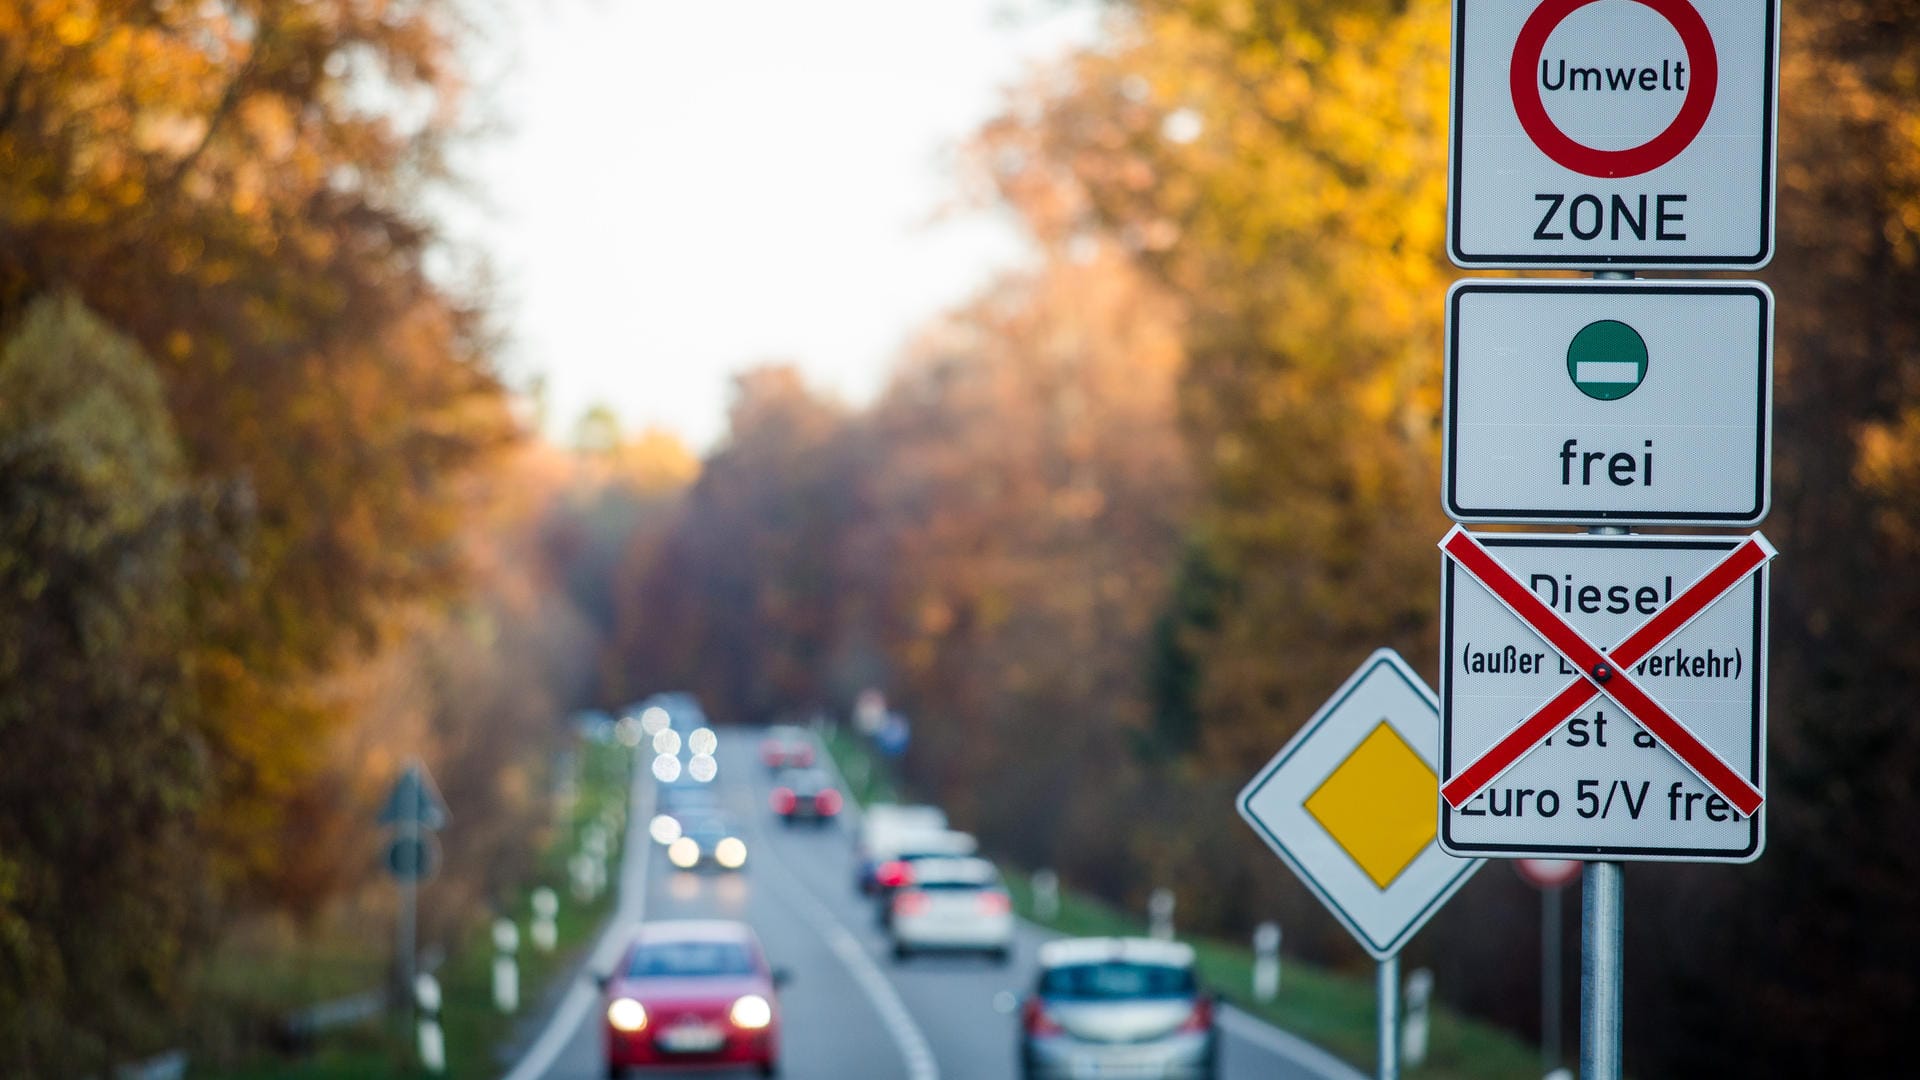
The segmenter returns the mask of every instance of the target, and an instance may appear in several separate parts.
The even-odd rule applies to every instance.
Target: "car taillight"
[[[895,889],[903,887],[911,882],[912,878],[910,864],[900,860],[892,860],[882,864],[875,872],[875,880],[883,888]]]
[[[1030,998],[1025,1002],[1022,1015],[1024,1029],[1029,1036],[1045,1036],[1063,1034],[1063,1029],[1047,1014],[1040,998]]]
[[[831,816],[838,812],[842,804],[842,799],[837,790],[828,788],[820,791],[814,797],[815,807],[818,813]]]
[[[811,748],[807,747],[801,747],[793,751],[792,757],[800,766],[811,766],[814,762],[814,754]]]
[[[892,903],[894,915],[919,915],[927,911],[930,906],[930,900],[924,893],[916,891],[903,891],[896,894]]]
[[[784,815],[792,813],[795,807],[797,799],[795,793],[789,788],[781,787],[775,789],[771,794],[770,801],[772,808],[775,813]]]
[[[994,915],[1003,915],[1010,912],[1011,906],[1009,898],[1005,893],[987,891],[981,893],[978,898],[978,907],[983,914]]]
[[[1179,1029],[1186,1032],[1202,1032],[1210,1030],[1213,1026],[1213,1001],[1210,997],[1202,996],[1195,999],[1192,1011]]]

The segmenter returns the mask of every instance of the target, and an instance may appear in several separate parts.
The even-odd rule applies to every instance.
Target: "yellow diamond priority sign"
[[[1436,837],[1437,776],[1389,723],[1382,721],[1305,801],[1305,808],[1381,890],[1386,889]]]
[[[1442,853],[1437,843],[1439,717],[1436,696],[1395,651],[1377,650],[1239,794],[1239,812],[1376,959],[1391,958],[1483,862]]]

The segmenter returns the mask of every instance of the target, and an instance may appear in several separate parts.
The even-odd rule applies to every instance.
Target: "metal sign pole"
[[[1582,1007],[1581,1080],[1620,1080],[1622,1073],[1624,930],[1623,894],[1624,866],[1619,862],[1593,862],[1586,864],[1582,878]],[[1620,535],[1629,532],[1623,527],[1599,526],[1587,530],[1595,535]],[[1595,272],[1596,279],[1631,279],[1632,272]]]
[[[1398,1080],[1398,995],[1399,973],[1398,954],[1379,961],[1377,969],[1378,1080]]]
[[[1542,950],[1541,980],[1542,986],[1542,1073],[1552,1072],[1561,1065],[1562,965],[1562,922],[1561,885],[1541,889],[1542,907],[1541,946]]]
[[[397,952],[402,1002],[410,1006],[414,1001],[416,945],[416,891],[417,873],[402,874],[399,884],[400,900]],[[413,806],[405,807],[396,825],[397,841],[401,849],[418,854],[420,849],[420,821],[424,799],[423,789],[417,785],[411,791]]]
[[[1582,1015],[1581,1080],[1618,1080],[1622,1075],[1623,985],[1623,866],[1618,862],[1587,863],[1583,877]]]

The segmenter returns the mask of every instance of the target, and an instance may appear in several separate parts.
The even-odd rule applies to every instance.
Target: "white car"
[[[915,861],[911,882],[893,891],[888,921],[895,959],[903,960],[916,953],[939,951],[985,952],[1004,964],[1010,956],[1015,925],[1010,899],[992,862],[973,857],[935,857]]]
[[[1195,951],[1186,944],[1138,938],[1094,938],[1049,941],[1038,949],[1038,980],[1023,1006],[1020,1054],[1022,1080],[1069,1080],[1081,1077],[1152,1077],[1170,1080],[1213,1080],[1217,1075],[1218,1044],[1213,999],[1198,984],[1193,970]]]

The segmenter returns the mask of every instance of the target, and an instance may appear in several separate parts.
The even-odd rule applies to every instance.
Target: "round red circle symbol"
[[[1519,122],[1535,145],[1556,163],[1585,175],[1603,178],[1620,178],[1644,174],[1672,160],[1698,136],[1711,110],[1717,88],[1717,56],[1710,31],[1690,0],[1634,0],[1660,15],[1677,30],[1692,68],[1692,80],[1678,114],[1662,132],[1643,144],[1622,150],[1596,150],[1567,136],[1548,115],[1534,74],[1549,36],[1569,15],[1596,0],[1544,0],[1523,25],[1515,45],[1510,68],[1510,91]]]
[[[1570,883],[1579,877],[1582,871],[1582,862],[1570,860],[1520,859],[1515,861],[1514,868],[1522,878],[1538,888],[1546,889],[1557,888]]]

